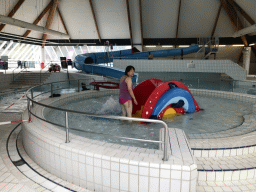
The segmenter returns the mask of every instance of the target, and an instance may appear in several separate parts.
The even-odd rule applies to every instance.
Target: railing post
[[[164,135],[164,154],[163,161],[168,161],[168,154],[167,156],[168,150],[168,128],[165,124]]]
[[[199,77],[198,79],[198,90],[199,88]]]
[[[233,79],[233,83],[232,92],[234,92],[235,82]]]
[[[33,100],[33,89],[31,89],[31,99]],[[33,102],[32,103],[32,107],[34,107],[33,104]]]
[[[80,92],[80,80],[78,80],[78,92]]]
[[[51,97],[53,97],[53,83],[51,83]]]
[[[31,118],[30,107],[30,101],[31,100],[27,99],[27,104],[28,112],[29,122],[31,122]]]
[[[68,115],[66,111],[65,114],[65,120],[66,134],[66,143],[67,143],[71,142],[69,140],[69,134],[68,121]]]

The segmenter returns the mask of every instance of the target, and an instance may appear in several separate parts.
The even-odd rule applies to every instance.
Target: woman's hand
[[[134,102],[137,106],[138,104],[138,103],[136,99],[134,99]]]

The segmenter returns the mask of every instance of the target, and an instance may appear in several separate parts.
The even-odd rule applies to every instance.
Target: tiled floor
[[[14,165],[8,155],[6,148],[6,144],[8,137],[10,133],[15,127],[19,125],[18,123],[14,123],[16,124],[2,125],[0,127],[0,133],[1,131],[0,137],[1,141],[0,142],[1,147],[0,170],[0,191],[12,191],[10,192],[17,191],[22,191],[26,192],[33,191],[49,191],[34,182],[33,182],[22,174]],[[17,113],[1,113],[0,116],[0,121],[2,122],[9,121],[14,119],[20,119],[21,115]]]
[[[0,187],[0,192],[15,192],[46,191],[56,191],[60,192],[71,191],[89,191],[87,190],[64,181],[54,176],[43,170],[34,163],[26,154],[22,146],[20,138],[17,142],[20,154],[25,161],[29,163],[29,167],[21,160],[19,155],[17,151],[16,142],[17,137],[21,127],[19,122],[14,124],[0,125]],[[5,111],[6,106],[0,106],[0,122],[4,122],[16,120],[21,120],[21,113],[26,107],[25,101],[24,99],[20,99],[18,104],[13,106],[8,110]],[[5,88],[6,89],[1,89],[1,93],[13,92],[13,89]],[[28,69],[37,72],[41,69]],[[12,70],[7,70],[6,74],[12,73]],[[15,72],[19,72],[18,68]],[[31,170],[32,167],[35,171]],[[35,173],[38,172],[42,175]],[[4,72],[1,69],[0,72]],[[17,131],[12,131],[15,129]]]

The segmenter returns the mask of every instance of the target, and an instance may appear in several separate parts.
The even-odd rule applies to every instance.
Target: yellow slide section
[[[173,117],[177,115],[175,110],[173,109],[175,108],[170,108],[166,110],[163,116],[164,119]]]

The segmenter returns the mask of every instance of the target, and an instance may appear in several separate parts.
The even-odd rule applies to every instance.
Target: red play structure
[[[99,86],[100,87],[108,89],[119,89],[119,83],[114,82],[102,81],[97,81],[95,82],[91,82],[90,85],[94,85],[96,88],[96,90],[99,90]]]
[[[189,92],[191,95],[193,97],[190,91],[189,90],[183,83],[176,81],[171,81],[165,82],[161,80],[157,79],[149,79],[144,81],[135,87],[134,92],[134,94],[138,103],[138,105],[133,104],[133,114],[139,113],[139,116],[141,113],[141,118],[150,118],[154,109],[154,108],[157,103],[159,99],[164,93],[170,89],[170,83]],[[182,108],[175,108],[176,113],[184,113],[184,109]],[[161,118],[165,112],[168,108],[171,108],[170,104],[159,114]],[[193,98],[194,102],[195,106],[195,111],[199,111],[200,109],[197,103],[194,98]]]

